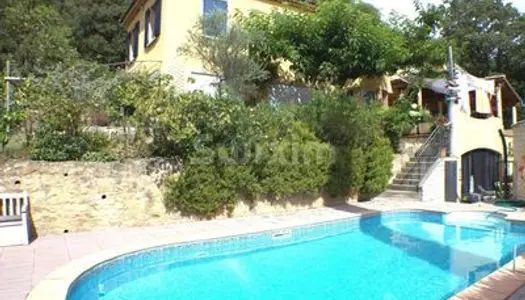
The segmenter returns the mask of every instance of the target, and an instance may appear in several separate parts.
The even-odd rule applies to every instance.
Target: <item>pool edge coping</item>
[[[494,300],[505,300],[511,297],[520,289],[525,285],[525,252],[516,256],[516,264],[514,269],[513,261],[508,262],[508,263],[479,280],[450,298],[452,300],[489,299]]]
[[[453,211],[446,209],[404,208],[397,208],[380,211],[359,212],[352,216],[336,216],[323,220],[309,220],[296,224],[265,224],[266,228],[249,228],[244,230],[240,228],[231,229],[227,232],[201,232],[187,236],[178,236],[113,248],[102,250],[73,260],[57,268],[42,279],[32,288],[25,300],[46,300],[51,299],[66,300],[71,287],[84,274],[97,266],[122,256],[157,248],[197,242],[210,241],[223,238],[270,232],[277,230],[293,229],[297,228],[347,220],[389,213],[417,212],[449,213]],[[493,272],[454,296],[450,299],[464,300],[466,295],[477,295],[479,289],[487,289],[486,284],[481,282],[485,279],[489,280],[494,277],[493,282],[502,284],[497,278],[501,276],[500,271],[505,271],[505,267],[512,267],[512,261]],[[501,299],[507,299],[515,292],[525,284],[525,252],[518,256],[521,258],[519,266],[520,273],[523,277],[522,284],[515,289],[509,294]],[[507,217],[504,219],[510,222],[521,222]]]

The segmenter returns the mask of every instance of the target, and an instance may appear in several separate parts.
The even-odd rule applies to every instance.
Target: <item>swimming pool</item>
[[[162,299],[377,299],[385,300],[426,299],[445,299],[462,290],[511,260],[514,246],[518,246],[520,252],[525,248],[525,225],[510,223],[498,229],[470,228],[466,225],[445,225],[446,215],[428,212],[395,212],[309,226],[164,247],[130,254],[99,265],[83,274],[71,287],[68,294],[67,300]]]

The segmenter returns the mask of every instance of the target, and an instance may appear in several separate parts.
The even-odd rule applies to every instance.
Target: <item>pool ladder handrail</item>
[[[516,272],[516,264],[517,250],[518,246],[516,245],[514,245],[513,254],[513,272]]]

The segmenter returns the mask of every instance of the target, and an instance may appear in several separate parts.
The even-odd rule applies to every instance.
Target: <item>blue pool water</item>
[[[371,300],[446,299],[482,278],[512,259],[513,247],[518,246],[520,251],[525,249],[525,226],[497,220],[489,227],[478,226],[470,227],[465,223],[451,225],[444,214],[425,212],[399,212],[322,224],[276,232],[264,232],[246,236],[167,247],[131,254],[100,265],[87,272],[74,283],[69,292],[67,300],[82,300],[213,299],[291,299],[364,299]]]

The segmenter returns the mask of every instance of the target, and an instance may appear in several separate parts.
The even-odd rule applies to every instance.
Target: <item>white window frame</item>
[[[131,36],[128,43],[128,60],[131,62],[135,61],[134,49],[133,44],[133,34],[130,34]]]

